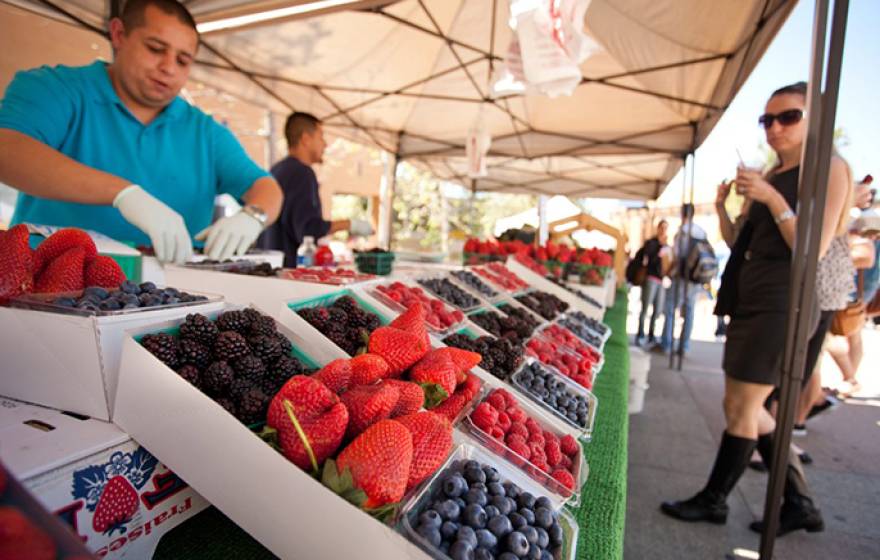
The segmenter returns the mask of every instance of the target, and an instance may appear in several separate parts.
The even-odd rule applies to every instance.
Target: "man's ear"
[[[120,18],[112,18],[109,23],[109,32],[111,44],[114,50],[118,49],[122,42],[126,33],[123,22]]]

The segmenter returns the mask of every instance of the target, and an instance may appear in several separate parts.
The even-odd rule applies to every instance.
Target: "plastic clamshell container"
[[[595,424],[596,410],[599,401],[592,392],[574,382],[551,367],[546,366],[538,362],[539,366],[558,378],[564,385],[569,396],[580,396],[586,399],[588,404],[587,422],[585,426],[580,426],[550,406],[523,384],[521,379],[526,367],[522,368],[510,378],[510,383],[520,391],[544,409],[577,430],[578,437],[585,441],[590,441]]]
[[[549,342],[553,342],[563,347],[564,349],[581,356],[577,349],[568,344],[556,342],[550,335],[544,332],[548,329],[554,326],[564,329],[571,333],[579,342],[598,355],[593,367],[594,370],[598,371],[604,363],[604,340],[602,343],[602,348],[598,348],[594,345],[582,338],[576,333],[564,325],[554,322],[554,323],[542,326],[537,329],[531,338],[540,338]]]
[[[519,486],[521,490],[531,492],[535,497],[546,496],[546,490],[518,469],[477,446],[464,442],[456,448],[444,464],[414,496],[404,503],[398,525],[399,531],[408,539],[417,545],[431,557],[438,560],[452,560],[449,556],[428,542],[416,532],[417,517],[439,491],[441,478],[449,471],[460,467],[458,463],[469,460],[475,460],[481,463],[495,467],[499,472],[501,483],[510,482]],[[569,511],[564,508],[554,513],[563,531],[563,542],[561,554],[553,560],[574,560],[576,557],[579,529],[576,521]]]
[[[283,269],[277,274],[281,278],[297,281],[337,286],[345,286],[375,279],[375,275],[360,273],[358,272],[351,276],[334,274],[329,277],[320,275],[317,270],[296,268],[298,269]]]
[[[504,299],[505,294],[499,291],[482,276],[478,274],[471,269],[462,269],[464,270],[450,271],[450,275],[463,287],[475,295],[493,304]],[[478,280],[486,289],[495,293],[491,295],[481,292],[476,286],[472,286],[458,276],[463,273],[468,273]]]
[[[406,312],[406,308],[403,304],[392,299],[382,292],[378,290],[378,286],[372,286],[368,293],[372,297],[390,309],[398,313]],[[445,327],[426,321],[426,324],[430,332],[434,333],[441,337],[453,333],[465,324],[466,318],[462,318],[464,319]],[[428,295],[427,297],[441,302],[447,312],[451,313],[458,310],[444,301],[432,295]],[[401,282],[409,288],[417,287],[431,294],[430,291],[418,285],[412,285],[407,282]],[[389,284],[380,284],[384,286]]]
[[[520,295],[526,291],[528,287],[509,288],[504,286],[496,280],[497,273],[493,271],[484,265],[474,267],[472,270],[480,279],[482,281],[494,290],[507,295]]]
[[[533,340],[537,340],[558,346],[557,353],[560,354],[573,356],[578,360],[583,359],[583,356],[567,345],[553,340],[542,334],[544,328],[536,330],[530,338],[524,344],[525,354],[533,359],[552,372],[571,381],[573,385],[582,386],[550,364],[546,363],[539,359],[534,350],[528,347],[528,343]],[[604,362],[604,356],[600,354],[600,362],[594,362],[591,366],[591,384],[595,379]],[[584,388],[589,390],[588,386]]]
[[[605,342],[609,339],[612,333],[612,330],[610,326],[597,320],[585,321],[569,312],[560,317],[577,323],[583,326],[587,330]],[[588,316],[587,319],[591,319]]]
[[[90,310],[64,306],[51,302],[62,297],[79,298],[84,291],[80,291],[49,293],[34,293],[18,296],[10,300],[11,307],[86,317],[91,316],[125,316],[150,311],[155,311],[202,305],[212,303],[221,302],[225,299],[221,295],[192,292],[184,292],[190,295],[206,298],[197,301],[181,302],[147,307],[113,310]],[[111,293],[115,290],[107,290]]]
[[[470,291],[464,288],[450,276],[445,274],[437,274],[433,275],[421,275],[415,278],[417,284],[432,295],[438,298],[448,305],[456,308],[467,314],[472,311],[476,310],[483,306],[483,301],[477,297]],[[444,280],[468,296],[472,297],[475,301],[474,305],[463,307],[457,305],[442,296],[427,285],[422,282],[426,280]]]
[[[476,440],[493,453],[502,457],[515,465],[528,476],[543,487],[554,504],[576,506],[580,504],[580,492],[584,485],[588,476],[588,468],[583,451],[580,447],[577,456],[573,461],[574,469],[572,473],[575,480],[575,489],[569,489],[551,477],[549,473],[541,470],[531,462],[510,449],[504,442],[500,442],[475,424],[472,417],[473,409],[467,415],[467,426]],[[538,422],[542,430],[551,432],[560,438],[568,434],[558,430],[544,420],[544,411],[530,402],[516,398],[520,408],[531,418]],[[479,401],[474,405],[474,409],[487,399],[492,390],[484,390]]]
[[[192,261],[182,265],[187,268],[192,268],[202,270],[218,271],[223,272],[245,270],[258,266],[261,262],[244,259],[240,260],[234,260],[227,262],[220,262]]]

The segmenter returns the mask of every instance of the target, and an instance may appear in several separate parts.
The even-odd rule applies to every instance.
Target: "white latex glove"
[[[148,193],[138,185],[130,185],[117,194],[113,202],[113,207],[117,208],[127,221],[145,233],[150,239],[157,259],[162,262],[173,262],[181,264],[187,261],[192,254],[192,241],[182,216],[158,199]]]
[[[349,230],[352,235],[361,236],[367,236],[372,235],[374,231],[371,224],[367,221],[358,219],[352,219]]]
[[[233,255],[240,255],[247,251],[256,240],[263,228],[261,223],[251,215],[241,211],[234,215],[220,219],[211,226],[201,231],[195,236],[195,240],[205,240],[204,253],[212,259],[221,261],[227,259]]]

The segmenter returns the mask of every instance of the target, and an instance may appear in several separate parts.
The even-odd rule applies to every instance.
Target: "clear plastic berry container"
[[[302,282],[339,286],[345,286],[375,279],[375,275],[351,271],[347,271],[343,272],[344,269],[325,269],[312,267],[312,268],[281,269],[277,274],[281,278]]]
[[[440,495],[442,482],[445,476],[452,472],[461,472],[466,461],[471,460],[493,467],[498,471],[501,483],[513,483],[522,491],[530,493],[536,497],[547,496],[545,489],[508,462],[471,443],[462,443],[452,453],[444,464],[414,495],[403,503],[397,529],[408,539],[424,550],[430,557],[439,560],[451,560],[450,556],[441,549],[435,546],[417,532],[419,514],[427,508],[432,500]],[[562,545],[553,560],[572,560],[576,558],[579,530],[578,524],[572,515],[565,507],[553,513],[562,530]]]
[[[511,449],[504,441],[500,441],[481,428],[474,422],[473,415],[475,408],[486,401],[494,389],[484,389],[482,396],[468,414],[466,425],[475,439],[492,452],[513,464],[535,481],[543,486],[548,496],[555,504],[577,506],[580,502],[580,493],[588,476],[588,468],[580,442],[577,453],[572,459],[572,467],[570,471],[575,481],[575,487],[570,489],[552,477],[550,472],[541,469],[532,462]],[[571,433],[559,430],[546,420],[544,411],[529,401],[511,395],[522,411],[530,418],[536,421],[543,431],[549,431],[560,439]]]
[[[505,265],[498,263],[491,263],[489,264],[480,266],[470,269],[479,276],[481,280],[497,291],[514,296],[524,294],[531,286],[512,272]]]
[[[579,336],[577,332],[559,323],[559,319],[553,323],[543,326],[536,330],[535,336],[541,336],[548,340],[561,344],[567,349],[577,354],[581,355],[580,349],[589,352],[594,362],[594,371],[598,373],[604,363],[604,347],[605,341],[602,339],[600,348]],[[561,328],[571,334],[574,340],[570,342],[567,341],[563,343],[556,342],[554,335],[547,331],[555,328]]]
[[[219,295],[188,291],[186,293],[192,296],[203,298],[196,301],[189,301],[125,309],[110,310],[102,309],[86,309],[59,304],[54,301],[63,298],[77,299],[83,296],[83,290],[78,291],[51,293],[34,293],[21,295],[10,300],[10,307],[71,315],[84,316],[121,316],[147,312],[179,308],[190,306],[196,306],[223,301],[223,296]],[[117,290],[107,290],[112,293]]]
[[[420,275],[415,280],[417,284],[431,294],[439,298],[449,305],[453,306],[465,313],[478,309],[484,305],[484,301],[479,297],[456,281],[453,276],[446,274],[435,274],[431,275]],[[426,281],[444,281],[448,283],[463,294],[472,298],[473,300],[472,304],[466,306],[458,305],[445,297],[433,289]]]
[[[553,364],[545,360],[541,359],[541,355],[529,345],[534,341],[554,346],[554,357],[562,357],[563,361],[568,360],[573,360],[579,363],[586,358],[569,346],[554,339],[548,337],[543,333],[546,328],[538,328],[535,332],[524,344],[525,354],[539,362],[548,369],[561,376],[566,378],[574,384],[582,386],[588,390],[592,388],[592,384],[599,370],[604,363],[604,357],[600,356],[599,361],[592,361],[590,369],[590,381],[588,385],[584,385],[573,379],[570,374],[566,374]],[[591,350],[595,350],[591,346]]]
[[[488,302],[493,304],[505,299],[505,294],[495,289],[495,287],[489,284],[486,279],[477,274],[471,269],[461,269],[463,270],[451,271],[449,274],[457,283],[468,291]]]
[[[578,437],[586,442],[590,440],[594,429],[598,400],[592,392],[577,384],[551,367],[546,366],[534,360],[529,358],[526,365],[510,378],[510,383],[526,396],[553,415],[577,430]],[[581,397],[586,400],[588,409],[585,425],[581,425],[546,402],[543,397],[528,387],[522,379],[531,364],[535,364],[561,382],[565,393],[570,397]]]
[[[446,325],[430,320],[426,320],[426,324],[431,332],[441,337],[454,332],[465,324],[466,318],[462,312],[450,306],[442,300],[435,297],[427,290],[416,284],[405,281],[397,281],[410,289],[417,288],[422,290],[432,305],[435,300],[446,314],[452,314],[457,312],[462,314],[462,318],[456,322]],[[390,309],[398,313],[402,313],[406,311],[406,305],[393,299],[385,293],[379,290],[379,286],[390,286],[391,283],[374,285],[367,293],[372,297]]]

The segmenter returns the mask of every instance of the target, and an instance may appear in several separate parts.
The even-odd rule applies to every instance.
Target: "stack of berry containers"
[[[576,557],[579,529],[576,521],[566,508],[555,510],[545,488],[526,475],[522,470],[474,445],[465,442],[455,449],[446,462],[416,494],[403,504],[398,530],[436,560],[454,560],[460,558],[501,558],[518,557],[551,558],[555,560],[572,560]],[[493,507],[500,510],[490,517],[485,510]],[[492,504],[495,500],[504,510]]]
[[[406,280],[380,284],[374,286],[366,293],[396,313],[403,313],[412,301],[417,299],[422,302],[427,314],[426,323],[431,332],[441,337],[454,332],[465,324],[466,318],[463,312],[448,305],[442,300],[427,294],[425,289],[414,282]]]
[[[573,429],[562,430],[557,428],[555,423],[548,421],[543,410],[539,407],[506,391],[484,390],[480,400],[467,416],[467,425],[474,438],[495,454],[505,459],[542,486],[556,507],[566,504],[576,507],[580,502],[580,494],[588,475],[588,468],[581,445],[577,441],[578,431]],[[499,399],[506,402],[506,420],[510,424],[504,435],[488,433],[485,418],[480,417],[487,406],[496,412],[502,407],[497,404],[499,397],[494,395],[504,395]],[[526,445],[531,446],[530,442],[544,441],[545,463],[550,462],[549,452],[558,454],[553,466],[536,464],[537,457],[530,455],[528,459],[522,454],[527,451],[514,449],[517,444],[511,441],[517,435],[529,438]],[[570,480],[558,480],[552,476],[557,469],[562,469],[571,475]],[[537,430],[532,431],[533,425],[527,428],[526,434],[521,434],[522,428],[514,429],[518,425],[530,425],[533,421],[537,426]],[[516,409],[523,418],[508,418]],[[567,447],[563,451],[558,444],[564,439]],[[556,445],[551,444],[550,437],[556,441]],[[501,424],[500,412],[497,423]],[[568,482],[573,482],[573,487],[569,487]],[[562,463],[563,455],[567,459]],[[540,431],[539,437],[535,434]]]

